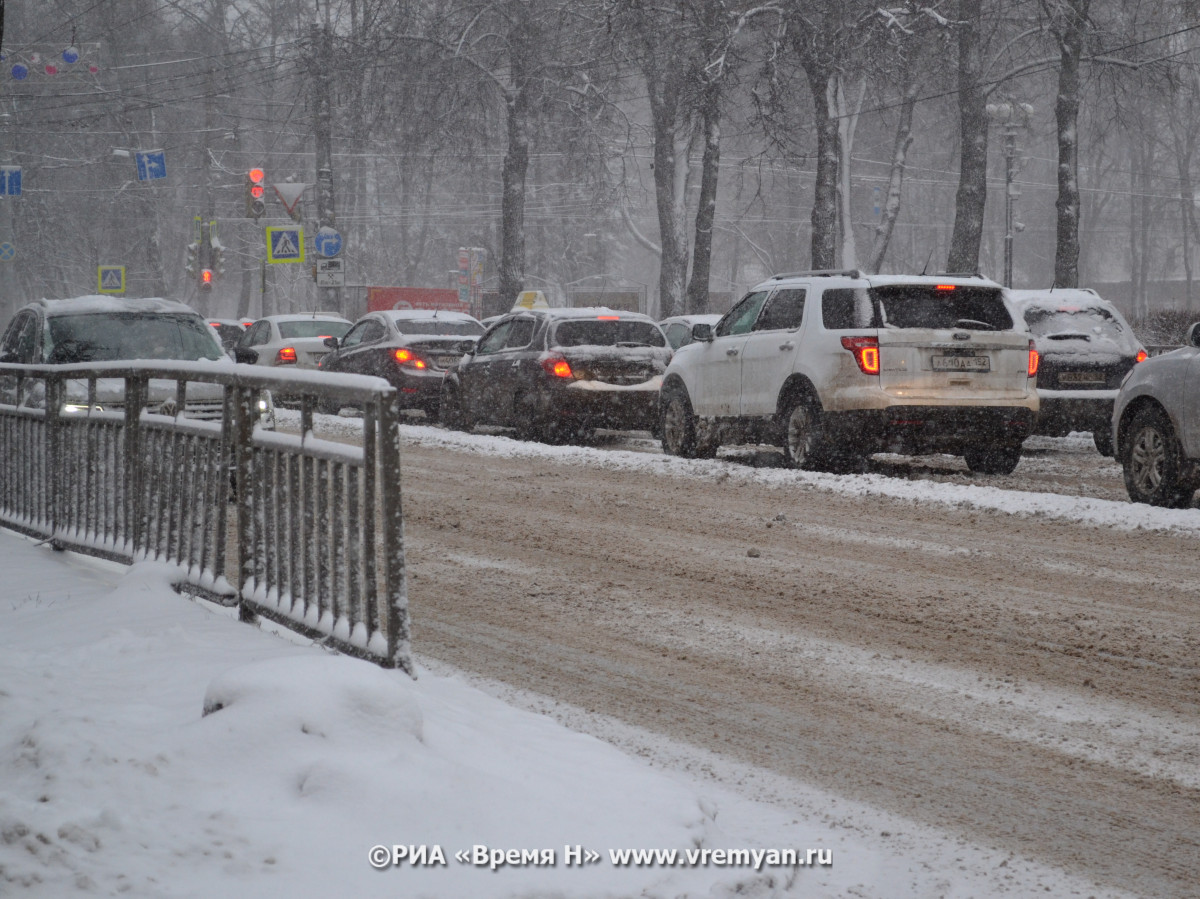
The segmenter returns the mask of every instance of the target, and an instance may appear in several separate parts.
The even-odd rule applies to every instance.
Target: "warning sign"
[[[102,294],[115,294],[125,292],[125,266],[99,265],[98,270],[98,292]]]
[[[304,250],[303,227],[274,226],[266,228],[267,246],[267,261],[271,263],[280,263],[303,262],[305,257]]]

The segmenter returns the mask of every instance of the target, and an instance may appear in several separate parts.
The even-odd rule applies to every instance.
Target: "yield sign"
[[[310,185],[303,183],[286,182],[272,185],[281,203],[290,216],[295,217],[296,208],[302,194]]]

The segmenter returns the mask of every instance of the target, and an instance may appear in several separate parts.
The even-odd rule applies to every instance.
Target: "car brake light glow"
[[[1039,365],[1039,354],[1036,349],[1034,341],[1030,339],[1028,347],[1029,352],[1027,376],[1031,378],[1036,376]]]
[[[598,315],[596,320],[613,321],[619,320],[619,316],[611,315]]]
[[[1135,363],[1139,363],[1145,361],[1148,357],[1147,351],[1143,349],[1139,349],[1135,359]]]
[[[956,285],[944,285],[938,284],[935,289],[939,291],[953,291],[956,289]]]
[[[864,374],[875,375],[879,374],[880,368],[880,357],[877,337],[862,336],[860,337],[842,337],[841,342],[844,348],[852,352],[860,369]]]
[[[297,361],[297,354],[295,348],[290,346],[280,348],[277,353],[276,364],[295,364]]]
[[[541,361],[541,366],[550,376],[561,378],[573,378],[574,374],[570,365],[565,358],[559,355],[553,355],[545,357]]]
[[[393,355],[396,361],[403,365],[407,364],[414,368],[421,369],[426,369],[426,362],[406,348],[399,348],[394,351]]]

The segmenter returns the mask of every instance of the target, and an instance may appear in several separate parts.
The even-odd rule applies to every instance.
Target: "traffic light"
[[[198,241],[193,241],[187,245],[187,258],[185,270],[188,275],[192,275],[196,274],[198,267],[198,260],[200,245]]]
[[[265,213],[264,181],[265,175],[261,168],[253,168],[246,174],[245,189],[245,215],[256,220]]]
[[[199,288],[202,290],[211,290],[213,285],[214,271],[209,268],[200,269],[199,278]]]

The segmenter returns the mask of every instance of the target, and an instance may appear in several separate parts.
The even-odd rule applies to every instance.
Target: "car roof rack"
[[[841,276],[853,278],[859,278],[863,276],[861,271],[857,269],[851,269],[839,270],[831,269],[829,270],[818,270],[791,272],[778,274],[772,276],[771,280],[777,280],[795,277],[812,276],[817,276],[832,277]]]

